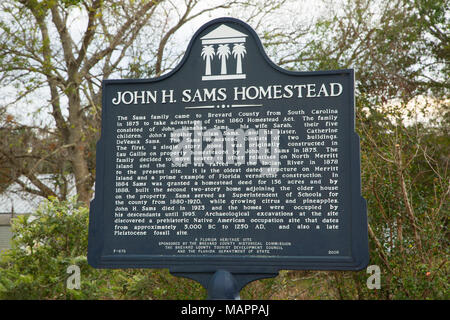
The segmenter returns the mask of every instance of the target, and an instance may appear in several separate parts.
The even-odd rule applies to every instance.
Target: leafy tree
[[[361,139],[362,163],[362,192],[368,203],[370,248],[371,263],[382,267],[382,289],[370,291],[366,286],[367,273],[332,272],[327,274],[328,289],[323,297],[353,299],[357,298],[406,299],[448,298],[448,240],[449,156],[450,152],[448,136],[450,75],[449,70],[449,0],[347,0],[340,6],[333,6],[333,1],[323,1],[329,4],[330,14],[319,19],[313,27],[304,27],[304,33],[291,34],[288,27],[264,35],[265,43],[269,51],[279,53],[274,55],[280,66],[296,70],[319,70],[353,68],[356,73],[356,127]],[[413,121],[419,113],[426,117],[427,123]]]
[[[56,194],[47,189],[44,183],[38,179],[36,162],[43,163],[57,175],[73,173],[80,201],[88,204],[91,197],[95,174],[95,145],[99,135],[101,108],[101,81],[108,78],[151,77],[158,76],[170,70],[180,58],[182,49],[174,43],[174,35],[193,19],[219,9],[250,7],[264,4],[267,10],[273,10],[275,1],[220,1],[211,6],[200,5],[200,0],[190,0],[173,2],[145,0],[141,1],[65,0],[4,0],[0,5],[0,85],[5,88],[15,88],[12,98],[6,99],[2,109],[12,105],[23,109],[25,104],[33,104],[51,117],[49,122],[37,125],[29,125],[16,118],[15,128],[2,120],[1,127],[11,128],[2,131],[2,135],[10,135],[13,140],[17,127],[33,131],[36,138],[43,140],[40,145],[52,145],[47,156],[37,145],[29,148],[27,169],[24,169],[22,146],[0,149],[0,162],[9,169],[1,173],[17,183],[19,175],[24,174],[32,181],[37,193],[45,197]],[[81,19],[78,31],[75,19]]]
[[[237,60],[236,73],[238,74],[242,73],[242,57],[246,54],[246,50],[244,45],[240,43],[239,44],[235,44],[233,47],[233,51],[232,52],[234,57],[238,59]]]
[[[46,201],[30,216],[20,215],[13,219],[13,231],[14,235],[11,249],[4,251],[0,257],[0,299],[158,299],[192,299],[205,297],[206,292],[197,282],[172,276],[165,270],[132,270],[128,269],[118,270],[100,270],[92,268],[87,264],[88,210],[84,205],[75,198],[63,201],[50,196],[50,200]],[[80,270],[80,288],[68,289],[67,282],[71,274],[67,272],[71,265],[79,266]]]
[[[205,75],[211,75],[211,60],[215,54],[214,47],[211,45],[207,45],[203,47],[201,54],[201,55],[205,61],[206,59]]]
[[[449,0],[348,0],[331,14],[311,25],[300,25],[293,19],[288,23],[277,23],[276,14],[291,12],[288,1],[268,1],[229,6],[239,12],[261,35],[264,44],[273,59],[284,68],[300,70],[355,68],[357,81],[356,126],[361,139],[362,192],[368,203],[370,249],[371,263],[381,267],[381,290],[369,290],[366,286],[367,272],[317,272],[308,274],[307,287],[321,287],[320,298],[361,299],[448,299],[449,211],[449,92]],[[186,1],[184,11],[177,15],[170,2],[106,1],[7,1],[3,2],[0,17],[0,83],[5,86],[16,84],[21,92],[15,99],[19,105],[42,87],[49,92],[49,105],[42,103],[42,108],[51,111],[53,126],[26,126],[6,112],[0,112],[2,143],[0,147],[0,173],[8,183],[23,174],[30,178],[41,170],[61,173],[74,172],[81,201],[87,203],[95,169],[95,143],[98,137],[100,109],[100,80],[111,77],[148,77],[162,74],[175,65],[181,55],[169,42],[189,19],[210,9],[199,10],[197,1]],[[198,285],[183,279],[170,278],[166,271],[98,271],[88,268],[84,258],[86,246],[64,232],[79,230],[84,238],[87,226],[77,225],[72,216],[87,209],[53,199],[34,221],[21,217],[14,224],[17,232],[13,249],[4,256],[0,273],[0,293],[1,297],[78,298],[122,298],[183,298],[204,297],[204,292]],[[282,297],[283,289],[311,291],[307,288],[290,284],[299,272],[284,272],[277,278],[253,283],[244,291],[250,298]],[[82,294],[67,291],[62,281],[68,262],[77,262],[86,276]],[[86,28],[77,41],[70,32],[71,10],[80,10],[86,14]],[[39,186],[39,181],[33,181],[36,187],[45,198],[54,194]],[[427,122],[411,121],[418,111],[427,117]],[[73,222],[77,227],[68,229]]]
[[[105,280],[105,274],[89,267],[86,260],[88,210],[75,201],[66,201],[60,202],[55,198],[51,198],[31,216],[20,215],[15,218],[12,226],[14,235],[11,249],[2,254],[0,265],[0,299],[64,299],[109,296],[110,292],[102,291],[100,283]],[[81,269],[83,290],[67,290],[66,281],[68,275],[66,271],[70,265],[78,265]]]
[[[230,49],[228,45],[229,44],[220,44],[217,50],[217,56],[218,54],[220,61],[221,59],[221,74],[227,74],[227,68],[226,61],[231,53]]]
[[[370,247],[371,263],[382,267],[382,290],[368,290],[365,281],[368,276],[365,272],[353,273],[328,273],[329,296],[344,299],[366,298],[395,299],[448,299],[448,231],[449,163],[448,120],[449,113],[448,32],[449,26],[448,1],[435,0],[431,1],[381,1],[357,0],[347,2],[340,12],[336,12],[331,19],[319,21],[315,35],[306,48],[293,63],[296,67],[320,69],[355,68],[357,81],[357,129],[361,138],[363,195],[368,203]],[[420,112],[428,118],[428,122],[406,121],[413,118]],[[316,59],[302,59],[315,55]]]

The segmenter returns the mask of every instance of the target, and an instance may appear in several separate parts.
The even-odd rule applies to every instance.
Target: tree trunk
[[[221,74],[227,74],[226,58],[223,56],[221,60]]]
[[[206,66],[205,75],[211,75],[211,62],[209,57],[207,57],[206,60]]]
[[[84,203],[88,206],[91,198],[92,194],[90,179],[90,175],[84,154],[84,145],[73,147],[71,155],[71,159],[75,180],[77,193],[78,195],[78,200]]]
[[[71,162],[76,185],[76,188],[78,196],[78,200],[84,203],[88,206],[92,195],[92,183],[90,178],[91,176],[89,171],[87,159],[85,156],[86,143],[83,138],[83,120],[81,117],[81,105],[79,89],[79,85],[73,84],[77,88],[74,88],[72,93],[69,96],[69,121],[72,125],[69,129],[70,134],[69,137],[69,143],[74,146],[69,149],[70,161]]]
[[[238,74],[242,74],[242,60],[240,55],[237,55],[237,62],[236,73]]]

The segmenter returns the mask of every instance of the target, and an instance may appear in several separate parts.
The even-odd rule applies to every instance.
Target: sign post
[[[205,24],[194,36],[181,63],[170,74],[151,79],[103,80],[102,132],[97,147],[97,164],[95,198],[91,203],[88,256],[89,265],[98,268],[168,268],[172,274],[197,280],[207,289],[210,299],[237,298],[242,287],[253,280],[276,276],[281,269],[329,270],[360,270],[368,264],[368,246],[366,204],[361,195],[359,138],[355,131],[354,88],[354,70],[342,70],[307,72],[293,72],[278,68],[266,55],[257,34],[244,22],[230,18],[220,18]]]

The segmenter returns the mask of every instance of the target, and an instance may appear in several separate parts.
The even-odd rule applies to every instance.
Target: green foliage
[[[310,70],[352,68],[356,70],[357,94],[357,129],[361,143],[362,193],[368,204],[371,263],[381,267],[381,290],[369,290],[366,285],[368,275],[365,270],[358,272],[331,272],[315,277],[327,289],[320,293],[321,298],[342,299],[448,299],[449,251],[449,238],[448,229],[450,180],[449,169],[450,144],[449,123],[450,109],[448,97],[449,89],[449,4],[448,0],[395,0],[391,1],[356,0],[348,2],[333,15],[329,16],[318,22],[312,32],[312,39],[302,51],[295,65],[298,69]],[[427,122],[413,121],[417,113],[423,114]],[[429,101],[420,101],[420,96],[426,96]]]
[[[262,31],[264,41],[286,55],[281,61],[293,69],[313,70],[355,68],[357,84],[357,129],[361,143],[362,192],[368,206],[371,263],[381,267],[381,289],[371,291],[366,285],[368,275],[365,270],[358,272],[330,272],[282,271],[278,277],[253,282],[242,290],[241,298],[249,299],[449,299],[449,235],[448,230],[450,178],[449,171],[450,145],[449,68],[450,54],[448,0],[348,0],[339,12],[318,22],[307,35],[304,46],[297,46],[282,32]],[[88,210],[74,199],[67,201],[51,198],[30,217],[20,216],[13,221],[13,247],[0,257],[0,299],[204,299],[207,293],[199,284],[191,280],[174,277],[165,270],[95,270],[86,262],[88,219]],[[34,131],[12,126],[14,119],[5,114],[1,145],[6,155],[19,155],[20,159],[10,162],[18,165],[17,172],[36,165],[25,156],[30,146],[50,163],[64,163],[68,157],[55,158],[53,150],[65,150],[60,142],[49,140],[39,148]],[[40,54],[49,43],[36,41],[37,30],[31,29],[22,34],[18,26],[0,21],[4,44],[0,44],[0,64],[9,72],[18,67],[26,69],[24,83],[31,83],[30,92],[40,84],[39,76],[27,77],[31,68],[27,55],[9,54],[9,49],[26,45]],[[155,74],[157,69],[138,54],[133,54],[132,63],[123,72],[132,77]],[[94,151],[98,125],[90,122],[82,139],[89,147],[86,153],[91,171],[95,173]],[[67,267],[74,264],[81,268],[81,290],[67,290]],[[414,112],[408,107],[419,95],[432,97],[431,102],[414,104],[427,118],[427,123],[405,122],[405,118],[414,119]],[[48,8],[54,1],[28,1],[38,17],[48,13]],[[34,21],[30,14],[11,5],[3,8],[16,12],[17,21]],[[79,0],[65,0],[60,2],[66,7],[80,4]],[[92,109],[92,115],[100,115],[97,107]],[[121,8],[116,4],[110,4],[115,11]],[[66,173],[67,165],[63,165],[60,173]],[[49,64],[49,72],[55,69]]]
[[[206,299],[206,290],[198,283],[192,280],[184,278],[179,278],[171,275],[166,268],[159,270],[150,270],[145,273],[136,274],[129,282],[127,289],[127,297],[134,299]]]
[[[52,197],[31,216],[22,215],[15,218],[12,223],[13,233],[12,249],[8,250],[1,256],[0,265],[0,299],[74,299],[91,298],[110,295],[101,284],[106,281],[104,275],[88,266],[86,258],[88,210],[74,200],[68,201],[59,201]],[[69,265],[77,265],[81,268],[82,290],[70,290],[66,288],[66,280],[69,275],[66,271]]]
[[[449,249],[448,219],[449,215],[449,157],[450,153],[449,124],[450,109],[448,97],[449,89],[449,2],[445,0],[398,0],[388,1],[356,0],[346,2],[339,12],[319,22],[313,32],[314,38],[302,54],[313,59],[305,60],[309,69],[323,69],[354,68],[356,72],[357,90],[357,128],[361,143],[362,192],[368,206],[371,263],[381,267],[381,290],[369,290],[366,285],[367,275],[365,270],[358,272],[332,272],[327,274],[324,282],[328,285],[323,297],[342,299],[448,299]],[[423,114],[427,122],[413,121],[417,113]],[[427,97],[428,101],[420,101],[420,96]],[[297,66],[302,67],[300,58]]]
[[[35,213],[29,216],[21,215],[13,219],[12,227],[14,235],[11,249],[4,252],[0,257],[0,299],[204,299],[207,292],[197,283],[191,280],[175,277],[169,274],[167,270],[100,270],[89,267],[86,256],[87,251],[88,209],[74,198],[67,201],[61,201],[55,198],[51,198],[40,206]],[[80,269],[81,289],[68,289],[66,284],[69,276],[66,269],[71,265],[77,265]]]
[[[380,107],[366,111],[360,110],[365,105],[361,99],[358,103],[359,110],[358,125],[361,141],[363,194],[368,204],[371,264],[375,264],[381,267],[381,290],[369,290],[365,284],[368,275],[363,271],[356,273],[333,273],[327,279],[330,295],[342,299],[449,299],[448,281],[449,267],[448,261],[449,251],[448,228],[449,206],[448,202],[450,176],[448,170],[450,147],[448,136],[448,128],[417,123],[410,125],[405,124],[400,111],[407,107],[402,104],[389,110],[380,111]],[[448,115],[448,105],[436,103],[433,107],[441,111],[440,115],[445,119]]]
[[[448,199],[449,189],[448,156],[450,148],[448,129],[445,124],[448,119],[448,106],[444,104],[439,107],[442,120],[434,126],[417,123],[413,126],[404,124],[399,111],[405,109],[404,104],[385,111],[371,104],[362,95],[357,101],[357,126],[361,140],[363,195],[368,203],[371,263],[381,267],[381,290],[369,290],[366,285],[368,275],[365,270],[358,272],[281,272],[277,278],[256,281],[242,290],[241,297],[248,299],[448,299],[448,251]],[[14,238],[13,247],[2,256],[0,262],[0,299],[204,299],[207,293],[199,284],[191,280],[174,277],[165,270],[96,270],[87,265],[86,258],[87,246],[88,210],[75,200],[63,201],[51,198],[31,216],[18,216],[13,223]],[[67,267],[74,264],[81,268],[81,290],[70,290],[66,288]]]

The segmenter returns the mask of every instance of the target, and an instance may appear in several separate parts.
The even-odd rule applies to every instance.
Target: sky
[[[287,21],[301,23],[307,23],[316,18],[328,13],[329,9],[322,1],[312,0],[287,0],[286,4],[276,16],[271,18],[271,22],[283,24]],[[7,110],[11,114],[15,117],[16,121],[27,125],[42,126],[53,123],[52,117],[46,112],[49,108],[42,108],[42,111],[38,111],[42,103],[43,97],[48,97],[48,88],[42,88],[29,97],[26,103],[20,102],[20,108],[16,105],[10,105]],[[238,13],[224,9],[220,9],[205,14],[198,17],[189,22],[175,33],[172,42],[179,45],[178,52],[183,52],[194,34],[201,26],[209,21],[217,18],[227,16],[238,17],[243,13]],[[69,31],[75,42],[79,44],[87,25],[87,13],[74,5],[70,10],[69,20],[68,18]],[[0,88],[0,103],[5,104],[13,100],[16,95],[18,90],[12,86]],[[223,2],[219,0],[202,0],[195,9],[199,11],[207,8],[216,3]],[[183,3],[183,0],[173,0],[172,4]],[[335,4],[339,3],[342,0],[330,0]],[[284,15],[292,15],[288,20]]]
[[[287,23],[294,25],[308,25],[315,19],[325,16],[329,16],[332,10],[338,10],[343,0],[327,0],[323,1],[313,0],[287,0],[287,2],[277,14],[271,16],[270,23],[283,25]],[[48,88],[43,88],[30,97],[28,103],[21,103],[19,109],[17,105],[12,105],[8,107],[8,112],[12,114],[18,122],[29,125],[42,126],[53,123],[53,119],[48,112],[49,108],[43,108],[41,112],[36,112],[41,105],[43,97],[48,97]],[[178,46],[177,50],[182,53],[186,48],[194,33],[204,24],[213,19],[225,16],[239,17],[242,13],[238,13],[224,9],[220,9],[203,15],[196,18],[188,23],[175,33],[172,41]],[[69,24],[69,30],[76,43],[80,42],[81,38],[87,27],[87,13],[75,6],[70,9]],[[4,87],[0,89],[0,97],[3,97],[0,103],[4,103],[14,98],[17,94],[17,89],[10,87]],[[207,8],[215,3],[220,3],[220,0],[202,0],[195,10],[201,10]],[[171,3],[175,4],[184,2],[182,0],[175,0]],[[255,28],[257,27],[250,24],[251,27]],[[271,52],[267,52],[269,56]]]

